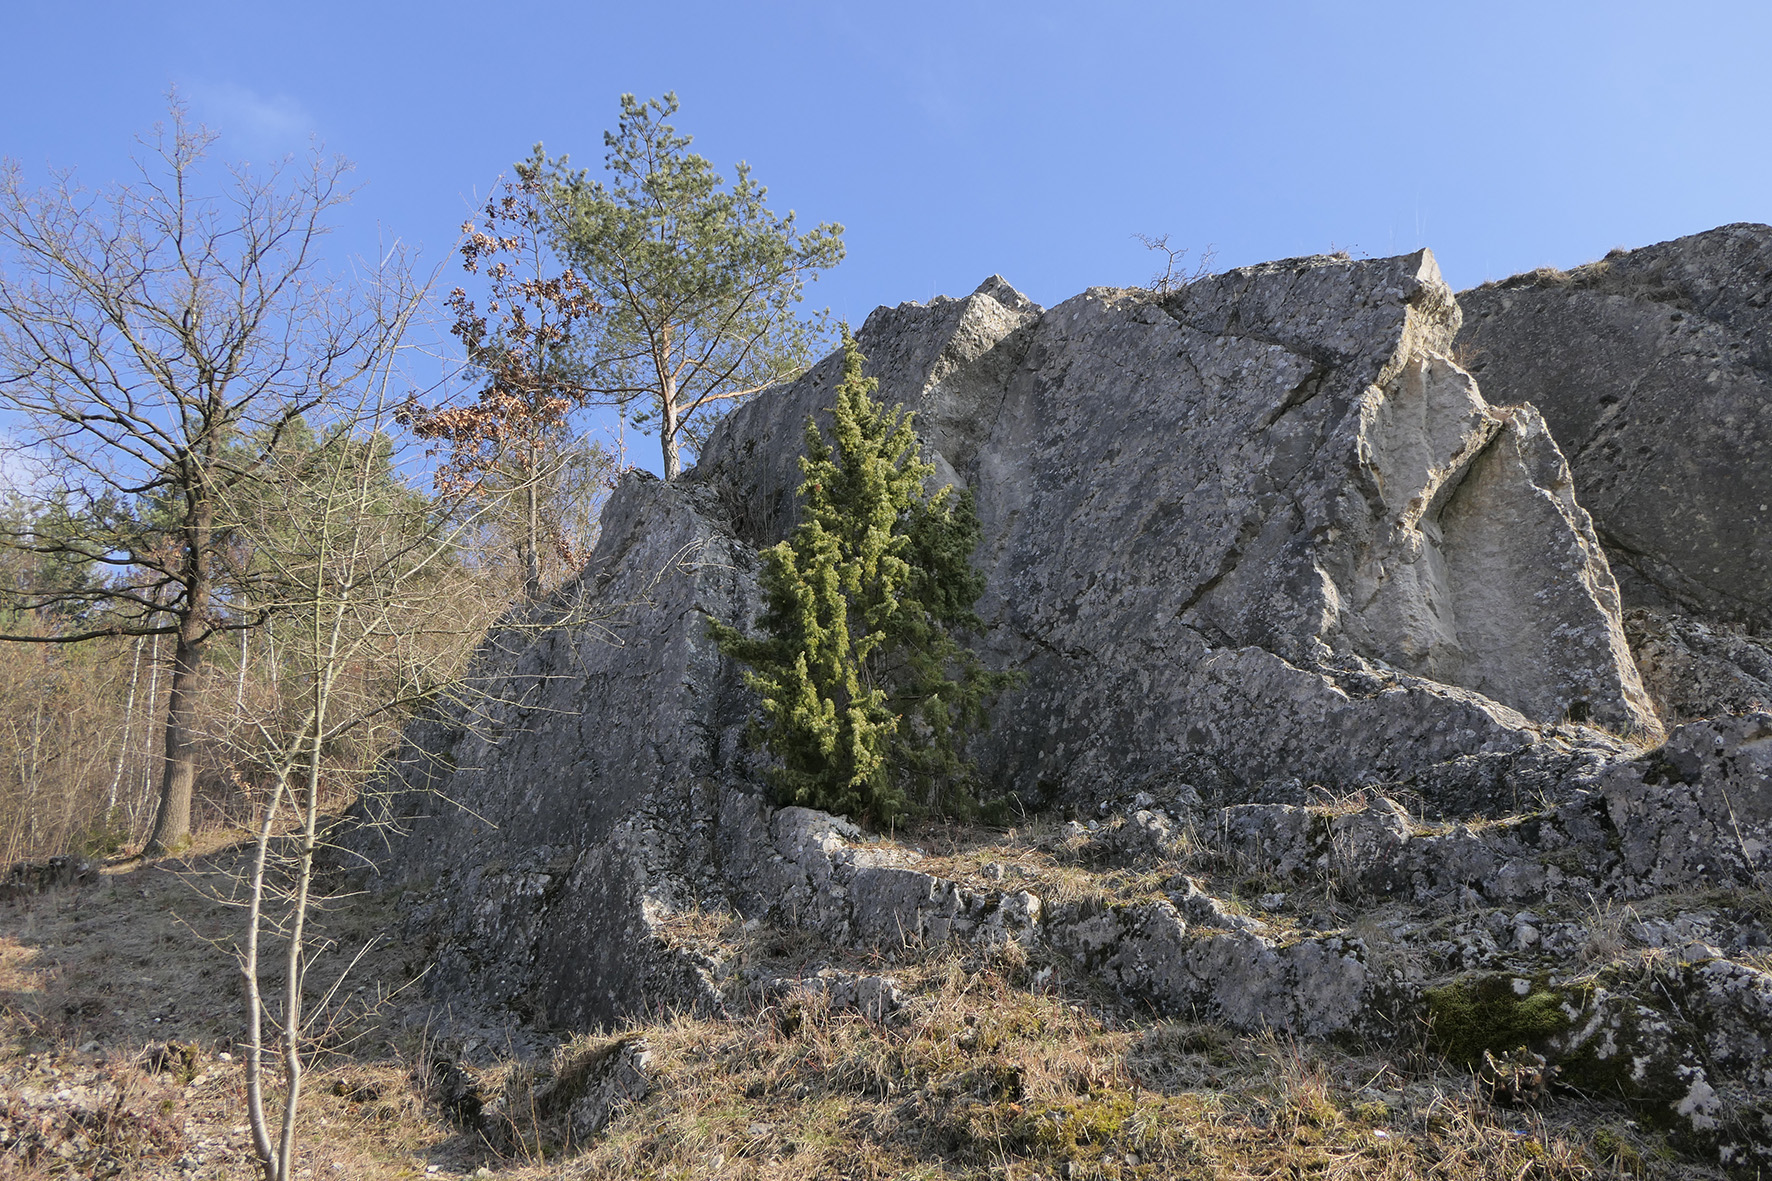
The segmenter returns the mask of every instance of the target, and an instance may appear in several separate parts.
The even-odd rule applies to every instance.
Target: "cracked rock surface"
[[[1772,307],[1772,226],[1742,223],[1609,256],[1569,272],[1543,269],[1459,294],[1465,316],[1458,349],[1490,397],[1537,406],[1572,464],[1577,498],[1591,514],[1628,606],[1652,612],[1636,650],[1662,716],[1678,722],[1768,699],[1766,634],[1772,629]]]
[[[1555,442],[1530,407],[1495,408],[1447,357],[1461,314],[1428,251],[1384,261],[1308,258],[1231,271],[1164,298],[1147,291],[1093,289],[1044,313],[996,278],[967,298],[878,310],[858,334],[883,400],[912,408],[942,478],[974,490],[982,523],[987,659],[1026,671],[1028,685],[1003,704],[978,753],[989,776],[1031,798],[1085,799],[1128,782],[1213,781],[1248,795],[1292,778],[1376,781],[1418,775],[1465,757],[1494,762],[1533,745],[1538,727],[1569,719],[1652,733],[1659,727],[1625,643],[1615,585]],[[714,434],[693,477],[736,506],[736,529],[759,546],[779,539],[789,527],[801,422],[829,400],[835,369],[830,361],[794,385],[739,408]]]

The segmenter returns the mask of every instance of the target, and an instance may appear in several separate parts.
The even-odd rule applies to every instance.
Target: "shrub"
[[[984,578],[969,564],[980,530],[970,493],[924,491],[935,468],[920,459],[911,415],[898,405],[887,411],[873,396],[877,381],[862,377],[863,356],[845,330],[844,373],[836,392],[831,443],[809,419],[801,468],[802,520],[787,540],[764,551],[762,636],[753,638],[710,618],[709,629],[724,653],[747,665],[746,681],[763,699],[758,736],[779,762],[771,773],[777,801],[885,821],[932,807],[970,812],[977,803],[973,769],[957,748],[966,733],[986,724],[985,701],[1015,681],[1014,674],[988,671],[955,634],[980,625],[972,607],[983,590]]]

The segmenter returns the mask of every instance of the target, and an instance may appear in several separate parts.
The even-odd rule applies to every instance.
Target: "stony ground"
[[[1511,1088],[1450,1067],[1418,1037],[1380,1046],[1235,1035],[1213,1026],[1155,1019],[1013,944],[992,953],[948,946],[854,953],[852,965],[790,933],[716,914],[679,916],[680,937],[783,972],[816,968],[890,973],[903,1000],[888,1020],[833,1007],[828,992],[737,1002],[727,1018],[667,1014],[627,1030],[564,1041],[434,1005],[413,950],[379,938],[399,901],[359,897],[329,901],[307,987],[317,1003],[346,964],[368,947],[314,1026],[313,1065],[301,1110],[302,1177],[1013,1178],[1443,1177],[1481,1179],[1710,1176],[1633,1119],[1633,1111],[1567,1092],[1535,1097],[1531,1079]],[[83,882],[0,905],[0,1177],[232,1178],[256,1175],[245,1124],[240,979],[231,954],[243,913],[231,904],[241,850],[216,840],[203,854],[174,862],[111,867]],[[964,877],[1080,875],[1059,834],[932,829],[900,835],[903,846]]]

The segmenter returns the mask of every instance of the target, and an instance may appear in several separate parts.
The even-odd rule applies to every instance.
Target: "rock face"
[[[1533,725],[1575,720],[1652,733],[1658,725],[1625,645],[1615,587],[1559,452],[1535,411],[1489,406],[1470,377],[1444,357],[1459,326],[1459,311],[1428,252],[1374,263],[1317,257],[1229,272],[1164,299],[1146,291],[1092,290],[1044,314],[995,278],[965,300],[876,311],[859,336],[884,400],[912,407],[942,476],[975,490],[984,532],[986,651],[1029,677],[979,752],[990,775],[1031,797],[1080,798],[1166,780],[1206,780],[1245,793],[1291,779],[1343,782],[1411,777],[1462,758],[1512,757],[1533,743]],[[831,368],[738,410],[712,437],[694,476],[750,510],[739,525],[747,541],[771,543],[790,525],[799,425],[830,398]]]
[[[1403,783],[1429,811],[1504,808],[1524,780],[1544,789],[1605,753],[1595,733],[1571,743],[1545,733],[1567,718],[1648,733],[1657,725],[1624,642],[1615,587],[1556,444],[1530,407],[1494,408],[1445,353],[1460,325],[1457,305],[1427,252],[1369,263],[1324,256],[1228,272],[1174,294],[1094,289],[1046,313],[994,278],[967,299],[879,310],[858,335],[887,400],[913,407],[939,473],[976,491],[983,528],[985,653],[995,665],[1024,669],[1028,684],[1001,702],[977,753],[987,777],[1031,801],[1084,801],[1192,781],[1227,802],[1295,795],[1307,784]],[[756,613],[755,552],[790,527],[803,421],[831,398],[837,359],[739,409],[717,429],[692,476],[673,487],[631,476],[611,500],[595,560],[544,621],[495,636],[483,666],[486,695],[459,724],[427,723],[394,781],[405,789],[377,804],[402,833],[389,852],[370,856],[402,879],[437,883],[412,923],[441,940],[438,976],[570,1024],[610,1020],[650,993],[708,994],[695,963],[659,952],[652,916],[729,891],[736,852],[714,841],[724,791],[756,791],[737,737],[752,704],[702,631],[702,612],[745,626]]]
[[[1590,511],[1629,605],[1674,610],[1714,623],[1772,629],[1772,308],[1772,226],[1738,224],[1636,250],[1615,251],[1604,260],[1567,273],[1541,270],[1459,295],[1466,316],[1458,350],[1492,399],[1529,402],[1539,408],[1574,467],[1579,502]]]
[[[858,335],[884,399],[910,407],[941,479],[974,491],[983,529],[980,649],[989,664],[1025,672],[972,750],[988,783],[1083,819],[1036,845],[1067,865],[1139,867],[1145,892],[1130,898],[941,867],[834,816],[766,804],[758,758],[740,739],[754,703],[705,633],[704,615],[747,627],[758,613],[757,552],[792,528],[803,423],[831,401],[837,357],[730,414],[678,484],[629,475],[609,502],[596,555],[579,581],[489,638],[475,699],[412,730],[404,757],[365,803],[355,848],[406,897],[407,937],[435,956],[431,984],[575,1028],[609,1023],[663,1003],[725,1009],[738,998],[817,989],[831,1006],[887,1021],[901,1002],[894,978],[827,958],[787,966],[728,954],[692,936],[699,916],[729,914],[861,956],[945,943],[1091,976],[1144,1010],[1312,1035],[1414,1031],[1434,1014],[1482,1030],[1499,1004],[1561,1013],[1532,1052],[1569,1068],[1640,1049],[1654,1076],[1633,1081],[1645,1101],[1678,1107],[1690,1133],[1744,1139],[1760,1041],[1718,1048],[1709,1020],[1669,1024],[1662,1002],[1615,980],[1571,986],[1564,962],[1593,939],[1560,898],[1608,908],[1701,891],[1759,891],[1772,867],[1772,715],[1753,713],[1663,731],[1628,644],[1654,657],[1656,698],[1754,705],[1772,661],[1672,570],[1695,557],[1628,558],[1643,603],[1628,619],[1550,405],[1542,415],[1505,376],[1530,368],[1484,345],[1507,404],[1452,359],[1462,313],[1427,252],[1391,259],[1304,258],[1228,272],[1171,294],[1098,288],[1044,311],[994,277],[967,298],[877,310]],[[1682,950],[1662,991],[1717,1010],[1772,994],[1764,970],[1727,958],[1765,944],[1752,906],[1668,904],[1629,937]],[[1356,934],[1334,908],[1295,913],[1287,897],[1312,890],[1327,899],[1393,908]],[[1247,880],[1261,883],[1259,915],[1212,892]]]
[[[722,764],[722,727],[735,733],[746,711],[735,677],[703,635],[703,610],[736,618],[753,609],[754,557],[711,522],[718,518],[706,490],[634,478],[605,512],[601,545],[585,573],[541,618],[494,633],[485,647],[478,692],[452,716],[415,726],[386,794],[371,794],[361,809],[374,824],[354,837],[356,850],[394,880],[416,888],[408,934],[437,945],[437,984],[567,1025],[592,1025],[636,1010],[651,996],[701,997],[697,965],[667,951],[653,936],[654,916],[699,902],[685,866],[708,863],[713,842],[711,777]]]

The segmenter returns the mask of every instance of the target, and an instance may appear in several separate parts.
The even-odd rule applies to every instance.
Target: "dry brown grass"
[[[644,1038],[653,1053],[651,1095],[617,1109],[607,1129],[588,1146],[564,1147],[558,1130],[513,1108],[518,1134],[505,1156],[451,1125],[438,1108],[425,1025],[398,948],[374,952],[358,967],[359,999],[335,1026],[303,1103],[301,1166],[310,1178],[464,1177],[480,1166],[521,1181],[572,1178],[696,1178],[757,1181],[841,1178],[1434,1178],[1456,1180],[1706,1176],[1630,1126],[1627,1111],[1561,1100],[1543,1115],[1492,1107],[1468,1078],[1405,1046],[1384,1056],[1276,1037],[1251,1037],[1129,1010],[1053,961],[997,960],[942,947],[902,949],[891,972],[908,999],[887,1022],[833,1010],[818,993],[755,1001],[728,1019],[682,1015],[623,1032]],[[239,986],[226,945],[239,916],[198,889],[226,875],[236,851],[223,847],[183,862],[107,873],[94,884],[0,906],[0,1127],[76,1111],[77,1102],[41,1104],[58,1087],[89,1088],[105,1100],[75,1131],[86,1139],[70,1161],[0,1137],[0,1178],[101,1175],[107,1159],[131,1178],[251,1176],[239,1061],[226,1060],[239,1027]],[[1021,864],[1047,884],[1079,870],[1068,851],[994,833],[981,848],[943,848],[915,833],[930,862]],[[713,914],[682,915],[681,936],[787,960],[808,952],[803,937]],[[380,901],[360,897],[325,914],[326,933],[350,949],[389,921]],[[519,1094],[535,1064],[481,1053],[482,1092]],[[556,1070],[604,1051],[609,1041],[570,1041],[556,1056]],[[65,1127],[40,1144],[74,1140]],[[1140,888],[1131,871],[1113,890]]]
[[[93,884],[0,904],[0,1178],[95,1176],[233,1178],[249,1175],[242,1066],[234,1042],[242,1027],[241,986],[230,948],[242,915],[222,900],[240,850],[211,835],[211,848],[172,862],[108,870]],[[377,956],[330,1021],[315,1029],[317,1056],[304,1101],[302,1161],[318,1177],[419,1177],[438,1151],[459,1150],[462,1137],[426,1111],[411,1076],[419,1048],[374,1000],[401,981],[396,955]],[[329,935],[347,949],[385,918],[346,901],[324,915]],[[71,1118],[82,1140],[51,1126],[48,1137],[19,1139],[20,1127]],[[315,987],[330,983],[320,962]]]
[[[1207,1026],[1120,1019],[1059,995],[1033,995],[1005,987],[1000,977],[948,956],[924,964],[916,998],[899,1020],[883,1025],[828,1010],[812,998],[788,1016],[774,1008],[734,1022],[683,1018],[645,1030],[666,1087],[623,1112],[590,1150],[558,1163],[558,1176],[576,1178],[674,1177],[789,1178],[986,1177],[1214,1178],[1272,1177],[1505,1179],[1617,1177],[1579,1121],[1552,1122],[1489,1107],[1460,1076],[1404,1072],[1382,1061],[1273,1038],[1238,1037]],[[1615,1116],[1607,1145],[1643,1156]],[[1370,1085],[1379,1078],[1397,1089],[1389,1096]],[[1664,1168],[1660,1176],[1696,1176]]]

